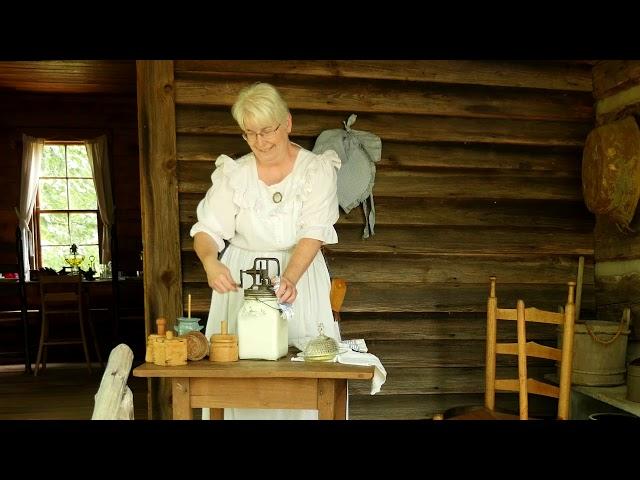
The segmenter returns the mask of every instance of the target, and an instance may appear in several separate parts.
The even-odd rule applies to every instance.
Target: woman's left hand
[[[293,303],[297,295],[297,290],[295,284],[285,277],[281,275],[280,281],[280,285],[276,293],[279,303]]]

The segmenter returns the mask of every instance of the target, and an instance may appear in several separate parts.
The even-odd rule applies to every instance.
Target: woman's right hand
[[[212,289],[219,293],[226,293],[230,291],[238,291],[238,285],[234,280],[228,267],[218,260],[216,259],[212,259],[204,264],[205,270],[207,274],[208,284]]]

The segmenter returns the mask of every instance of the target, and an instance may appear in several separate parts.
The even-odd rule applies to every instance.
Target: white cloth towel
[[[374,366],[374,374],[371,383],[371,390],[370,394],[374,395],[380,391],[381,387],[386,381],[387,374],[386,371],[378,357],[370,353],[362,353],[349,350],[347,352],[337,355],[333,362],[345,364],[368,366]],[[293,361],[304,361],[304,358],[295,356],[290,359]]]

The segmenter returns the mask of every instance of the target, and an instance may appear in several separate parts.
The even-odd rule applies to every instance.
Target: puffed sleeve
[[[333,225],[337,222],[339,215],[337,192],[337,171],[341,165],[341,160],[333,150],[328,150],[312,160],[306,172],[305,189],[306,197],[303,202],[301,213],[298,224],[297,240],[304,238],[310,238],[319,240],[326,244],[334,244],[338,242],[337,234]]]
[[[220,252],[225,248],[224,240],[230,240],[235,234],[235,218],[238,212],[238,208],[233,201],[233,190],[229,182],[228,171],[236,166],[233,159],[225,155],[220,155],[216,161],[216,168],[211,176],[212,185],[208,190],[204,198],[199,202],[196,212],[198,221],[191,227],[190,234],[192,238],[197,232],[204,232],[211,236],[216,242]]]

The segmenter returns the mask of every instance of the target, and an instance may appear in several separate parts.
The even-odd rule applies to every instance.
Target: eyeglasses
[[[248,142],[252,143],[256,141],[258,136],[261,136],[263,139],[268,141],[274,139],[275,135],[281,124],[279,124],[274,128],[268,128],[258,133],[249,131],[245,131],[242,135],[243,139]]]

